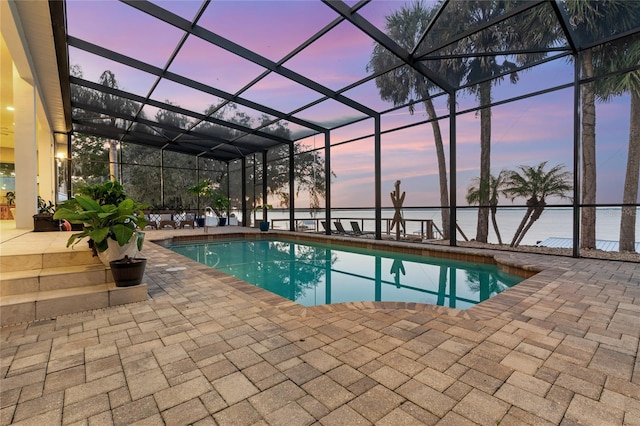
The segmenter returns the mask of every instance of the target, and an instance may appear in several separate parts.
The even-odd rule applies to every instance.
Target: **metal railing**
[[[403,237],[411,236],[415,238],[426,239],[445,238],[442,232],[431,219],[404,219],[405,226],[401,233]],[[351,221],[358,222],[363,233],[370,233],[374,231],[375,227],[375,219],[358,217],[342,217],[333,219],[331,226],[332,233],[338,233],[333,222],[338,222],[342,224],[348,234],[355,234],[350,224]],[[324,218],[309,218],[295,221],[295,231],[302,232],[324,233],[325,230],[321,223],[326,221]],[[271,219],[271,229],[289,229],[289,219]],[[382,233],[388,235],[392,235],[391,225],[393,222],[393,218],[383,218],[382,221],[383,226]],[[405,232],[407,229],[414,229],[413,231]],[[413,223],[417,226],[408,226]]]

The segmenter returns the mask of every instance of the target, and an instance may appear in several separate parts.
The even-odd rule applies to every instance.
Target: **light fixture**
[[[14,111],[16,109],[12,106],[7,106],[6,109],[10,111]]]

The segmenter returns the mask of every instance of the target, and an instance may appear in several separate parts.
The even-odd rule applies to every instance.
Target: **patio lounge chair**
[[[350,232],[346,231],[343,226],[341,222],[337,221],[335,221],[334,224],[339,234],[350,234]]]
[[[179,228],[183,228],[188,227],[192,229],[195,228],[195,214],[193,213],[185,213],[183,218],[179,221]]]
[[[173,220],[173,215],[169,213],[165,213],[167,214],[160,214],[160,218],[159,222],[158,229],[163,229],[170,228],[175,229],[176,227],[176,223],[174,219]]]
[[[333,231],[329,229],[327,229],[327,226],[326,221],[322,221],[320,222],[324,230],[325,231],[329,230],[331,234],[332,232],[333,234]]]
[[[375,234],[374,232],[366,232],[361,229],[358,222],[356,221],[351,221],[350,223],[353,230],[353,235],[360,236],[371,236]]]

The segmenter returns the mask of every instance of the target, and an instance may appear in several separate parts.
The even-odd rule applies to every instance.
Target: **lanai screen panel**
[[[370,2],[192,2],[67,2],[70,63],[82,69],[84,80],[97,83],[104,71],[111,71],[114,78],[107,86],[126,92],[129,99],[162,109],[164,104],[185,109],[187,117],[185,126],[175,126],[185,133],[192,132],[205,116],[228,104],[238,105],[252,119],[243,134],[269,123],[285,120],[291,123],[291,140],[361,120],[387,109],[416,103],[427,97],[474,85],[492,78],[513,78],[512,69],[521,69],[618,35],[637,31],[640,24],[637,2],[627,2],[622,6],[610,6],[592,19],[577,17],[572,3],[520,1],[508,2],[467,1],[404,3],[388,1]],[[389,76],[403,69],[406,74],[415,74],[429,90],[414,90],[406,96],[385,97],[382,91],[383,74]],[[200,136],[194,131],[189,139],[190,147],[210,153],[211,144],[205,136],[202,144],[196,141]],[[100,130],[101,135],[118,135],[121,141],[135,139],[135,125],[123,132]],[[417,11],[422,17],[409,25],[398,25],[395,19]],[[143,108],[133,119],[142,122],[156,119]],[[73,130],[90,130],[86,123],[78,123]],[[383,62],[375,62],[376,52],[387,57]],[[184,136],[177,135],[169,138],[176,143]],[[72,105],[81,101],[72,96]]]

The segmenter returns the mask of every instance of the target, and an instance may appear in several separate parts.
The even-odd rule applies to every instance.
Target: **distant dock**
[[[536,246],[540,247],[559,248],[573,248],[573,238],[550,237],[545,240],[537,243]],[[619,251],[619,241],[603,240],[596,240],[596,249],[604,251],[613,252]],[[635,242],[635,251],[640,253],[640,242]]]

